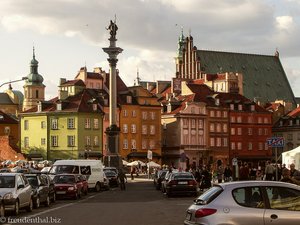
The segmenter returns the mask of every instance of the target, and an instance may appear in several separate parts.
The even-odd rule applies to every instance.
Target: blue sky
[[[0,83],[26,76],[29,72],[29,63],[32,58],[32,49],[34,44],[36,51],[36,58],[39,62],[39,72],[44,78],[47,99],[57,95],[57,86],[60,78],[73,79],[81,67],[87,65],[88,71],[92,71],[94,67],[99,66],[108,71],[107,56],[101,48],[109,46],[109,32],[105,29],[116,14],[119,29],[117,35],[118,40],[117,45],[125,50],[119,56],[118,68],[122,78],[128,86],[133,85],[137,69],[142,80],[170,80],[175,74],[174,58],[176,54],[178,36],[182,27],[186,36],[190,30],[194,40],[194,44],[199,49],[203,49],[269,55],[273,55],[278,47],[281,61],[289,80],[295,95],[300,97],[300,42],[300,0],[154,0],[24,0],[0,0],[0,44],[2,55],[0,62]],[[22,83],[15,83],[12,88],[22,90]],[[3,86],[0,91],[4,91],[8,86]]]

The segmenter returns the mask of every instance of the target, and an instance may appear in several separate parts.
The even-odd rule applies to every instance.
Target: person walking
[[[123,170],[121,169],[120,171],[119,169],[118,178],[121,190],[125,190],[126,188],[125,182],[127,182],[127,178]]]
[[[271,163],[269,162],[271,161],[267,161],[267,164],[265,170],[265,180],[272,181],[273,179],[273,177],[275,169]]]
[[[226,167],[224,170],[224,181],[227,182],[231,181],[232,175],[232,171],[228,163]]]
[[[295,170],[295,164],[291,163],[293,164],[290,164],[290,176],[298,181],[300,181],[300,170],[299,172],[296,168]]]

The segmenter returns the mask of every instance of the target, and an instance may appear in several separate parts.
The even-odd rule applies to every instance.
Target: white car
[[[242,181],[238,182],[233,182],[223,183],[215,185],[197,198],[192,205],[188,208],[184,222],[185,225],[207,225],[211,224],[218,225],[286,225],[299,225],[300,217],[300,186],[288,183],[272,181]]]
[[[0,176],[0,194],[2,198],[4,206],[5,211],[13,211],[14,215],[18,215],[19,214],[19,210],[20,208],[24,208],[29,212],[31,212],[33,208],[32,191],[32,189],[28,181],[24,175],[19,173],[1,173]]]

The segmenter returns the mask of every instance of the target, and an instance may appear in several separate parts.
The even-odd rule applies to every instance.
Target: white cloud
[[[289,29],[293,27],[293,17],[289,16],[280,16],[276,18],[277,25],[279,29],[289,30]]]

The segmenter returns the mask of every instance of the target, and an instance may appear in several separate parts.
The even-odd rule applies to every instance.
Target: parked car
[[[194,177],[192,173],[188,172],[178,172],[176,173],[172,173],[166,183],[166,193],[168,197],[172,195],[180,194],[181,195],[192,195],[197,196],[199,189],[198,184]]]
[[[15,214],[13,215],[18,215],[21,208],[25,208],[28,212],[31,212],[33,208],[32,191],[32,189],[28,181],[24,175],[23,174],[15,173],[1,173],[0,176],[0,197],[1,195],[3,200],[5,211],[11,211]]]
[[[106,176],[109,181],[109,186],[112,187],[117,187],[118,185],[118,176],[114,171],[110,170],[104,170],[104,172]]]
[[[33,192],[32,196],[34,208],[39,208],[40,206],[40,204],[44,204],[45,206],[49,206],[51,201],[51,199],[55,199],[55,193],[53,189],[53,185],[52,183],[52,188],[50,187],[51,185],[49,182],[47,175],[41,174],[25,174],[25,176],[29,182],[32,188]]]
[[[61,175],[56,175],[53,180],[54,181],[55,191],[57,197],[64,197],[77,199],[81,197],[81,194],[82,184],[79,180],[77,174],[59,174]]]
[[[222,225],[220,224],[235,225],[239,224],[248,225],[268,225],[272,224],[281,225],[298,225],[300,218],[300,186],[288,183],[272,181],[241,181],[239,182],[228,182],[215,185],[197,198],[194,202],[187,210],[184,222],[185,225],[205,225],[209,224]]]
[[[11,172],[10,168],[2,168],[1,170],[0,168],[0,173],[10,173]]]
[[[109,190],[110,188],[109,184],[109,180],[106,176],[104,172],[104,182],[103,189],[105,190]]]
[[[157,190],[161,189],[161,185],[162,181],[165,177],[166,174],[168,170],[157,170],[155,174],[154,175],[153,181],[154,185],[155,186]]]

